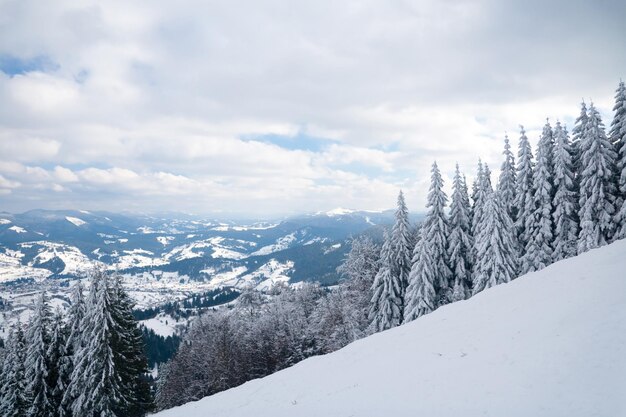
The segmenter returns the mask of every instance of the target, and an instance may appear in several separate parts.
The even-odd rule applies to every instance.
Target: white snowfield
[[[508,284],[492,288],[466,301],[449,305],[406,325],[358,341],[335,353],[309,359],[275,374],[201,400],[159,413],[158,417],[215,417],[376,416],[432,416],[555,417],[626,416],[626,240],[553,265],[539,272],[528,274]]]

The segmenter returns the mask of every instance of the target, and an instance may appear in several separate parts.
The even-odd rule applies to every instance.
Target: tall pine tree
[[[408,284],[411,267],[411,255],[413,247],[408,211],[402,191],[400,191],[397,201],[397,208],[395,214],[395,222],[391,232],[391,251],[392,267],[391,271],[393,279],[400,287],[400,298],[401,302],[400,306],[401,310],[400,321],[403,322],[404,310],[404,301],[406,289]]]
[[[126,394],[123,390],[122,379],[119,371],[116,366],[116,355],[114,348],[117,335],[117,326],[112,316],[114,300],[112,298],[110,280],[104,271],[97,270],[92,275],[89,301],[86,314],[83,320],[83,330],[82,345],[76,353],[75,364],[68,390],[74,399],[72,403],[72,411],[74,416],[120,417],[117,412],[127,404]]]
[[[142,334],[132,313],[134,304],[122,286],[121,276],[117,275],[113,281],[112,291],[113,307],[112,316],[117,328],[114,341],[115,365],[119,373],[126,400],[118,409],[118,414],[130,417],[140,417],[153,408],[149,383],[146,378],[148,367],[147,361],[145,357]]]
[[[572,150],[569,140],[567,130],[557,121],[554,133],[554,196],[553,205],[554,209],[553,218],[555,227],[553,249],[553,260],[556,261],[568,258],[576,255],[577,249],[578,225],[576,215],[577,199],[572,158]]]
[[[508,136],[506,134],[503,154],[504,156],[504,160],[502,164],[497,190],[503,205],[506,207],[511,218],[514,220],[517,212],[515,204],[516,188],[516,180],[515,159],[510,144]]]
[[[458,164],[457,163],[453,183],[453,189],[451,202],[449,223],[450,231],[448,242],[448,250],[449,264],[453,274],[454,280],[452,295],[452,301],[457,301],[468,298],[471,293],[471,253],[473,246],[473,239],[471,235],[470,210],[469,200],[467,186],[463,178],[460,173]]]
[[[79,281],[72,287],[71,298],[71,304],[68,311],[65,346],[63,350],[63,355],[60,359],[59,370],[59,377],[56,385],[63,394],[59,408],[59,415],[62,417],[71,417],[71,408],[74,398],[69,387],[75,362],[78,357],[77,354],[83,346],[84,339],[82,334],[86,309],[82,283]]]
[[[391,237],[385,229],[385,236],[380,257],[380,267],[375,277],[372,289],[373,293],[369,317],[372,323],[372,329],[376,332],[385,330],[402,324],[402,290],[400,282],[392,275],[393,262],[391,250]]]
[[[532,210],[526,217],[525,227],[527,239],[524,253],[521,258],[521,274],[539,270],[552,263],[553,255],[552,245],[553,237],[553,221],[552,217],[553,191],[553,136],[550,124],[546,123],[539,141],[536,157],[536,165],[533,180],[533,193]]]
[[[617,158],[616,165],[617,166],[616,179],[618,186],[618,196],[616,204],[616,210],[618,210],[615,221],[616,225],[616,238],[621,239],[626,237],[626,87],[623,81],[620,81],[619,85],[616,91],[615,102],[613,109],[615,113],[611,126],[609,134],[610,141],[614,144]]]
[[[52,316],[47,295],[44,289],[39,297],[32,317],[29,323],[27,336],[28,346],[25,362],[26,368],[26,378],[28,386],[28,391],[31,402],[28,414],[29,417],[49,417],[55,412],[52,400],[52,391],[49,385],[49,375],[51,365],[48,356],[48,349],[51,341],[50,332]]]
[[[616,189],[614,180],[616,155],[613,147],[606,135],[603,122],[595,106],[591,102],[588,112],[588,119],[580,146],[580,161],[581,165],[579,207],[580,230],[578,244],[578,253],[582,253],[594,248],[605,245],[610,242],[615,230],[614,219],[615,211]]]
[[[526,245],[530,239],[530,234],[526,231],[526,226],[528,219],[534,211],[534,205],[533,176],[534,166],[532,150],[523,126],[520,126],[521,129],[519,143],[517,173],[517,183],[515,205],[517,216],[515,225],[520,245],[520,248],[523,252]]]
[[[411,320],[433,309],[450,301],[451,297],[451,287],[454,283],[452,273],[448,264],[447,241],[449,233],[449,227],[444,210],[447,202],[447,197],[443,190],[443,179],[436,163],[433,163],[431,171],[431,182],[427,205],[429,210],[422,225],[420,247],[416,261],[412,266],[409,287],[407,291],[407,320]],[[425,296],[430,298],[431,294],[426,294],[425,287],[431,285],[431,281],[434,287],[435,297],[434,302],[429,299],[424,302],[420,299]],[[427,270],[432,276],[425,277],[419,273]]]
[[[487,288],[503,283],[509,282],[517,276],[517,262],[518,252],[515,240],[515,233],[512,222],[505,208],[499,201],[497,193],[488,193],[485,199],[484,214],[480,222],[479,233],[475,238],[475,245],[477,249],[477,259],[473,274],[473,293],[475,294]]]
[[[30,401],[26,381],[26,371],[25,367],[26,351],[26,340],[20,321],[12,327],[6,343],[6,353],[2,369],[0,392],[0,414],[4,417],[26,417],[30,406]]]

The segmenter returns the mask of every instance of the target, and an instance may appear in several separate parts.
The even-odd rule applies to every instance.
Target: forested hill
[[[574,417],[626,415],[626,406],[622,400],[626,381],[626,308],[626,283],[623,272],[626,268],[626,240],[618,242],[554,264],[540,271],[527,274],[511,282],[488,289],[467,300],[447,305],[408,324],[359,340],[334,353],[308,359],[290,368],[204,399],[156,414],[157,417],[250,416],[384,416],[473,416],[546,417],[563,416]]]

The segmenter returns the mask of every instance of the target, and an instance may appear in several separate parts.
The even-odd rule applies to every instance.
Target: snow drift
[[[283,371],[183,406],[157,413],[158,417],[337,416],[495,416],[522,417],[626,416],[626,240],[552,265],[541,271],[525,275],[510,283],[487,290],[469,300],[449,305],[406,325],[360,340],[332,354],[311,358]]]

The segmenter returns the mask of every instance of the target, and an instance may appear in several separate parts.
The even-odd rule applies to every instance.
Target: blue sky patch
[[[305,134],[300,131],[297,135],[291,136],[273,134],[255,135],[246,135],[240,138],[245,141],[255,141],[272,144],[291,150],[302,150],[314,152],[319,152],[331,145],[340,143],[338,141],[330,139],[314,137]]]
[[[0,54],[0,70],[11,77],[17,75],[19,75],[35,71],[39,71],[46,72],[53,71],[59,68],[58,64],[54,63],[47,55],[40,55],[30,58],[22,58],[6,54]]]

